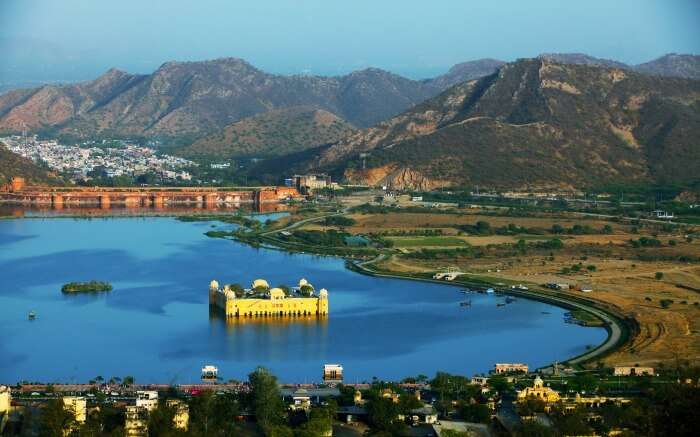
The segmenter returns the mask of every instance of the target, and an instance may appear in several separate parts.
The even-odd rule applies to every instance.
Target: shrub
[[[349,217],[341,216],[329,216],[331,217],[326,217],[325,222],[325,226],[353,226],[356,222],[355,220]]]
[[[597,270],[597,267],[594,265],[589,265],[585,268],[590,271],[593,272]]]
[[[661,280],[663,277],[663,272],[656,272],[655,275],[655,279],[657,280]]]
[[[670,299],[661,299],[660,302],[661,307],[665,309],[669,308],[670,306],[674,301]]]

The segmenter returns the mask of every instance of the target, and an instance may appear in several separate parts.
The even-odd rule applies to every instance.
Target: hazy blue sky
[[[251,1],[219,0],[0,0],[0,52],[6,57],[0,64],[0,80],[35,79],[71,79],[92,77],[112,66],[135,72],[150,72],[167,60],[195,60],[229,56],[240,57],[267,71],[281,73],[341,74],[370,65],[416,78],[439,74],[455,63],[485,57],[511,60],[521,57],[531,57],[543,52],[581,52],[631,63],[643,62],[669,52],[700,54],[700,0],[393,0],[259,0]]]

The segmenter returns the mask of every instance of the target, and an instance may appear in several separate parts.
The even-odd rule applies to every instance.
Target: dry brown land
[[[459,256],[446,259],[428,260],[412,258],[405,254],[424,248],[419,246],[401,247],[394,255],[378,264],[380,268],[396,272],[427,272],[454,267],[467,274],[496,283],[510,281],[536,286],[547,283],[568,283],[577,288],[584,284],[593,286],[593,292],[567,291],[571,295],[596,300],[615,307],[623,314],[633,317],[639,323],[640,331],[627,345],[603,359],[608,364],[626,364],[655,365],[661,362],[671,363],[679,359],[700,362],[700,292],[685,288],[700,290],[700,264],[676,261],[680,255],[700,257],[700,238],[686,243],[686,232],[698,232],[688,228],[664,233],[658,225],[640,225],[638,234],[632,234],[633,225],[571,215],[538,214],[534,217],[506,217],[479,210],[465,209],[463,214],[403,213],[352,215],[357,223],[344,229],[353,233],[375,233],[433,229],[441,229],[444,235],[457,236],[473,246],[482,248],[486,254],[482,257]],[[576,224],[587,225],[597,231],[609,224],[613,229],[611,234],[569,235],[558,236],[564,243],[564,248],[555,251],[529,248],[525,254],[510,252],[510,256],[503,256],[503,251],[522,238],[529,242],[556,237],[555,235],[535,236],[474,236],[460,233],[455,225],[474,224],[479,220],[487,221],[494,228],[512,223],[519,226],[549,229],[555,223],[568,228]],[[662,247],[633,248],[628,240],[653,235],[662,242]],[[581,263],[581,271],[563,275],[562,269]],[[639,256],[651,256],[664,261],[642,261]],[[674,301],[666,308],[661,307],[661,299]],[[655,278],[656,271],[664,274],[660,281]],[[311,224],[304,227],[321,229],[325,227]],[[586,266],[595,266],[595,271],[589,271]],[[669,244],[670,239],[677,242],[675,246]]]

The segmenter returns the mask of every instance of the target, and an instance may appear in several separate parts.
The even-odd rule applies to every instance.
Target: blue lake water
[[[257,249],[226,240],[208,238],[202,234],[214,226],[225,229],[230,225],[180,222],[173,218],[0,219],[0,383],[29,381],[84,382],[100,374],[104,377],[134,375],[139,382],[180,383],[197,381],[202,364],[216,364],[223,379],[243,379],[257,365],[267,366],[285,382],[319,382],[323,363],[342,363],[347,382],[381,379],[398,379],[419,374],[433,375],[438,370],[467,375],[490,370],[495,362],[526,362],[532,368],[567,359],[606,339],[606,330],[563,323],[564,309],[522,298],[504,307],[495,306],[503,297],[471,294],[472,308],[459,307],[463,295],[454,287],[410,281],[375,278],[347,271],[341,259]],[[329,290],[330,315],[326,320],[232,323],[209,316],[208,282],[250,284],[255,278],[265,278],[272,284],[296,284],[300,277]],[[113,292],[94,295],[62,295],[59,287],[68,281],[107,280],[115,286]],[[27,316],[31,309],[38,314],[33,322]]]

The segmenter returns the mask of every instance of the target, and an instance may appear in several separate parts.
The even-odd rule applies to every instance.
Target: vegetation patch
[[[70,282],[63,285],[61,289],[62,293],[75,293],[98,292],[105,292],[112,291],[113,288],[111,284],[107,282],[93,280],[88,282]]]

